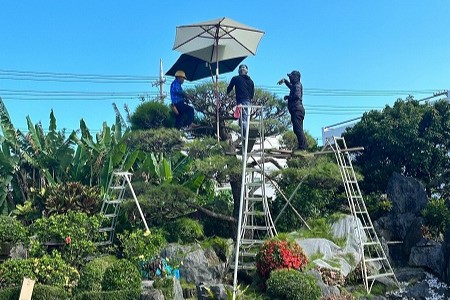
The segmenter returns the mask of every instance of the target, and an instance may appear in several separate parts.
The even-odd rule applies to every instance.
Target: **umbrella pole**
[[[218,53],[219,49],[218,50],[219,38],[218,34],[219,30],[219,26],[217,26],[215,37],[215,46],[216,66],[216,88],[215,86],[216,92],[216,113],[217,125],[216,123],[217,131],[217,140],[219,144],[220,138],[219,129],[220,125],[219,106],[220,106],[219,97],[218,83],[219,67]]]

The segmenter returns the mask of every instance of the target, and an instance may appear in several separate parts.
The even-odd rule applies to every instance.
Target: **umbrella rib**
[[[230,34],[231,32],[235,30],[235,29],[229,31],[229,32],[224,29],[223,30],[225,34],[223,35],[227,35],[237,43],[240,45],[250,53],[254,55],[256,54],[252,51],[246,46],[241,42],[235,38],[235,37]]]

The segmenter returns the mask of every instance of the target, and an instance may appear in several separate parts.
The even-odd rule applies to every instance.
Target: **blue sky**
[[[26,129],[26,115],[35,123],[40,121],[47,129],[50,110],[54,110],[58,128],[77,129],[82,117],[93,132],[99,129],[105,120],[110,126],[114,120],[113,101],[121,111],[125,103],[133,110],[139,103],[138,95],[155,95],[158,90],[151,85],[159,71],[159,59],[163,60],[164,69],[168,70],[181,53],[172,50],[176,26],[214,19],[226,16],[265,32],[255,56],[245,60],[249,67],[249,74],[258,86],[283,95],[288,90],[276,87],[276,82],[293,69],[301,70],[306,112],[304,127],[316,138],[320,138],[322,127],[361,116],[364,111],[379,109],[411,94],[417,99],[428,97],[435,92],[450,88],[450,1],[436,0],[327,1],[323,0],[309,1],[169,1],[62,1],[2,0],[0,12],[0,93],[16,128]],[[233,73],[221,75],[222,80],[230,80]],[[85,77],[94,74],[103,82]],[[128,75],[121,80],[111,75]],[[173,79],[169,77],[165,90]]]

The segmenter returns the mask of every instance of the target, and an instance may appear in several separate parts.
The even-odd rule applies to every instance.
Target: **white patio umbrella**
[[[178,26],[176,29],[176,35],[173,49],[178,51],[201,59],[207,62],[212,63],[218,62],[216,65],[215,79],[216,87],[217,138],[219,139],[219,108],[218,85],[219,67],[220,61],[239,57],[243,57],[256,54],[256,50],[264,33],[263,31],[251,27],[240,23],[226,17],[221,18],[189,25]]]

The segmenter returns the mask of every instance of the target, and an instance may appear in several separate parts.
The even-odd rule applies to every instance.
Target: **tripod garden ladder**
[[[100,245],[111,245],[113,242],[117,220],[120,210],[120,204],[123,202],[126,189],[129,188],[135,201],[146,230],[148,231],[149,229],[131,183],[131,177],[132,173],[118,171],[114,171],[111,176],[108,187],[105,193],[101,209],[101,214],[104,218],[103,221],[103,225],[99,230],[100,233],[106,233],[108,237],[106,241],[97,243]]]
[[[269,210],[268,201],[266,195],[266,183],[264,165],[264,122],[262,113],[263,107],[248,105],[241,108],[248,109],[247,120],[247,131],[244,136],[243,140],[242,163],[242,177],[240,199],[240,205],[234,267],[236,276],[237,269],[255,269],[255,257],[259,248],[266,239],[275,236],[277,233]],[[248,161],[248,157],[259,156],[261,163],[257,166],[260,168],[251,168],[247,167]]]
[[[333,137],[333,141],[327,139],[327,143],[332,149],[335,155],[345,189],[352,216],[353,216],[356,224],[355,233],[359,241],[362,264],[362,275],[365,287],[369,294],[376,279],[384,277],[392,277],[398,287],[399,285],[397,279],[375,230],[370,217],[360,190],[356,176],[351,160],[350,152],[343,137]]]

